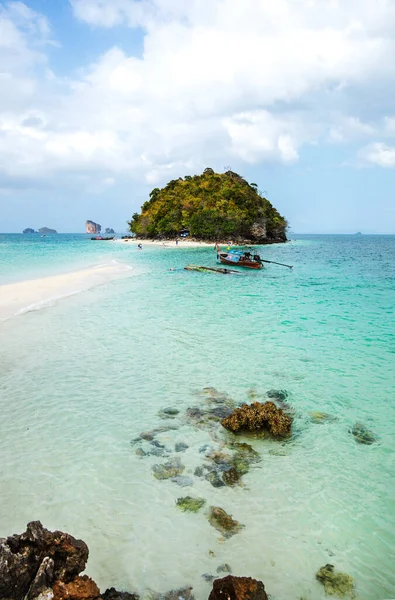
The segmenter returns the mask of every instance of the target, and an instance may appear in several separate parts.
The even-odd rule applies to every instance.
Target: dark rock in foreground
[[[260,581],[247,577],[236,577],[229,575],[221,579],[218,579],[213,582],[213,587],[208,600],[268,600],[268,597],[265,591],[264,584]]]
[[[82,572],[85,568],[89,553],[87,545],[81,540],[77,540],[69,534],[58,531],[52,532],[45,529],[39,521],[28,523],[26,532],[0,540],[0,598],[7,598],[21,600],[29,593],[28,599],[35,597],[31,594],[39,595],[44,589],[49,587],[57,580],[69,582]],[[32,594],[28,591],[33,588]]]
[[[282,409],[277,407],[272,401],[263,403],[255,402],[250,405],[244,404],[240,407],[235,409],[232,414],[221,421],[223,426],[234,433],[247,432],[262,432],[267,431],[272,435],[278,437],[284,437],[290,435],[292,422],[290,418]]]
[[[70,535],[59,531],[52,532],[44,528],[39,521],[29,522],[25,532],[20,535],[14,535],[7,538],[0,538],[0,599],[15,600],[101,600],[138,600],[138,596],[116,591],[113,587],[100,596],[100,590],[94,581],[86,575],[79,576],[85,568],[89,552],[86,544]]]

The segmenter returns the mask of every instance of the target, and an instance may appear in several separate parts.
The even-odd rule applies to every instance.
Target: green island
[[[248,182],[237,173],[230,171],[220,174],[207,167],[201,175],[187,176],[170,181],[163,189],[156,188],[151,191],[150,198],[141,206],[141,213],[135,213],[128,223],[130,231],[141,239],[173,239],[183,234],[197,240],[208,241],[218,241],[231,240],[237,243],[265,244],[286,242],[287,221],[259,191],[257,184]]]

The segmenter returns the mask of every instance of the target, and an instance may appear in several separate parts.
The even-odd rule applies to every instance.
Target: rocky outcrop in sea
[[[87,220],[86,223],[86,233],[91,234],[97,234],[101,232],[101,225],[90,220]]]
[[[38,230],[38,232],[41,234],[57,234],[58,232],[54,229],[52,229],[47,227],[43,227]]]

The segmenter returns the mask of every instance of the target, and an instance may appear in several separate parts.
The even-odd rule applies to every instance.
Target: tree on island
[[[212,168],[206,168],[201,175],[187,176],[171,181],[162,189],[156,188],[151,191],[149,200],[142,205],[141,213],[135,213],[128,224],[131,232],[142,238],[175,238],[184,230],[188,231],[190,236],[197,239],[213,241],[218,240],[248,241],[254,243],[270,243],[287,241],[286,234],[287,222],[272,205],[258,190],[257,184],[253,183],[249,184],[244,178],[230,170],[222,174],[215,173]]]

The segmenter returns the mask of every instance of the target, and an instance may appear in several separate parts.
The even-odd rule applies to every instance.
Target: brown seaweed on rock
[[[241,407],[235,409],[232,414],[222,420],[221,425],[234,433],[249,432],[262,432],[266,431],[276,437],[283,437],[288,436],[291,432],[291,419],[282,409],[277,407],[273,402],[269,401],[264,403],[256,402],[249,405],[244,403]]]

